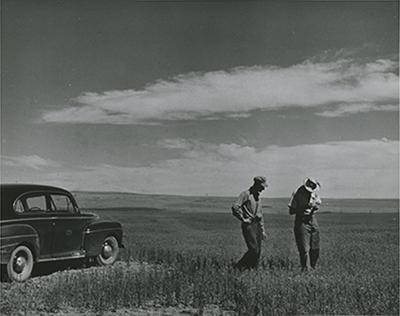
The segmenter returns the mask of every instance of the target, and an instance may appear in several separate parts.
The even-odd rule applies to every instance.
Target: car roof
[[[11,193],[15,192],[20,194],[31,191],[54,191],[66,193],[70,193],[68,191],[62,188],[53,186],[46,185],[32,184],[0,184],[1,192],[7,193]]]

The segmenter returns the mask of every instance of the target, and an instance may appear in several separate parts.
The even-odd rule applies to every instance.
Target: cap
[[[255,178],[253,179],[255,183],[259,183],[260,184],[265,188],[268,186],[266,177],[262,176],[255,176],[257,177],[253,177]]]
[[[312,193],[318,191],[321,185],[320,184],[316,179],[312,178],[308,177],[310,178],[306,178],[304,182],[304,187],[305,185],[306,190]]]

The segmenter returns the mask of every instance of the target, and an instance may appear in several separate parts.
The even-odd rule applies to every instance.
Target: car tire
[[[27,280],[31,275],[33,269],[34,261],[33,255],[31,250],[27,246],[21,245],[16,247],[11,254],[10,259],[7,265],[7,275],[10,281],[23,282]]]
[[[113,236],[109,236],[104,239],[104,240],[102,244],[101,251],[96,258],[97,263],[100,265],[104,266],[111,265],[117,260],[119,253],[119,245],[117,239]]]

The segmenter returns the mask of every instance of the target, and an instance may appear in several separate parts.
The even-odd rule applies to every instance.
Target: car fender
[[[92,223],[88,225],[85,229],[83,233],[84,247],[86,254],[86,256],[91,257],[96,256],[100,253],[102,248],[102,244],[105,238],[109,236],[114,236],[117,240],[120,248],[123,247],[122,240],[122,228],[120,222],[103,221],[99,220]]]
[[[1,226],[0,235],[0,260],[1,264],[7,264],[10,258],[11,253],[15,248],[17,246],[23,244],[27,246],[32,250],[35,262],[39,255],[39,236],[35,229],[29,225],[25,224],[13,224],[9,225]]]

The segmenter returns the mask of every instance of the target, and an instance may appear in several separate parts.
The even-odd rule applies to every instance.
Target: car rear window
[[[17,200],[14,207],[15,211],[20,214],[21,212],[22,214],[25,210],[24,209],[23,202],[22,204],[21,200]]]

